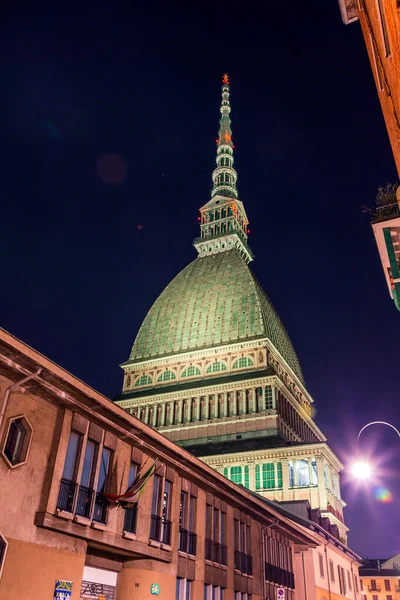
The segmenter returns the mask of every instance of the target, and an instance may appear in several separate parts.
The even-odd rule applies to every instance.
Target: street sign
[[[277,588],[277,600],[285,600],[285,589],[281,587]]]

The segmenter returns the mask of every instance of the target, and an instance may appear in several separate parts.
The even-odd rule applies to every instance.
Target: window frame
[[[1,454],[8,468],[13,469],[17,468],[26,464],[29,455],[33,434],[33,428],[30,422],[24,414],[18,414],[8,418],[1,447]],[[21,421],[22,425],[25,429],[25,434],[20,452],[20,456],[17,462],[14,463],[6,454],[6,449],[11,428],[14,422]]]
[[[8,546],[9,544],[7,539],[0,531],[0,538],[4,543],[4,547],[0,554],[0,581],[1,579],[3,570],[5,562],[7,556]],[[1,546],[0,549],[1,551]]]

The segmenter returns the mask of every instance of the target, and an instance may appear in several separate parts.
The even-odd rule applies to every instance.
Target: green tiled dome
[[[279,317],[265,293],[237,251],[232,250],[197,258],[178,274],[159,296],[148,313],[138,333],[131,352],[130,360],[137,361],[260,338],[268,337],[299,378],[303,380],[301,369],[296,354],[289,337]]]

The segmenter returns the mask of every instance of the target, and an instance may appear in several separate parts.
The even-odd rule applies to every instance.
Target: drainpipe
[[[42,368],[37,367],[35,372],[29,375],[23,379],[7,387],[4,393],[3,399],[0,406],[0,431],[10,393],[23,384],[32,379],[36,377],[42,372]]]
[[[325,554],[326,562],[326,566],[327,578],[328,586],[329,600],[331,600],[331,594],[330,577],[329,566],[328,562],[327,547],[328,542],[327,541],[324,545]]]

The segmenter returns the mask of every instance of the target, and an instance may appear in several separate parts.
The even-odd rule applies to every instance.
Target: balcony
[[[89,519],[91,515],[91,511],[92,499],[94,494],[94,490],[85,486],[79,486],[78,494],[75,511],[76,515]]]
[[[197,534],[194,533],[180,527],[179,534],[179,551],[184,552],[193,556],[197,555],[196,554],[197,540]]]
[[[239,551],[235,551],[234,556],[234,565],[235,569],[240,571],[245,574],[249,575],[253,575],[252,564],[252,556]]]
[[[226,545],[224,545],[209,539],[205,539],[205,559],[209,560],[227,567],[227,549]]]
[[[397,201],[384,205],[376,207],[372,218],[372,222],[382,221],[391,219],[400,216],[400,210],[399,205]]]
[[[171,521],[164,519],[157,515],[151,515],[150,529],[150,533],[149,538],[154,541],[161,542],[166,545],[170,545],[171,537]]]
[[[134,534],[136,533],[137,515],[137,505],[134,505],[133,507],[125,510],[124,519],[124,528],[123,526],[124,531]]]
[[[94,509],[93,514],[93,520],[99,523],[106,524],[107,522],[108,507],[109,503],[107,499],[101,494],[97,492],[95,499]]]
[[[72,513],[74,504],[75,494],[77,485],[76,482],[63,478],[61,480],[59,494],[57,502],[57,509],[63,511],[67,512]]]
[[[281,586],[285,586],[289,588],[294,589],[295,585],[294,578],[294,574],[281,568],[266,562],[265,565],[265,579],[268,581],[279,584]]]
[[[368,586],[368,591],[371,592],[379,592],[381,591],[381,587],[380,585],[377,585],[373,586]]]

